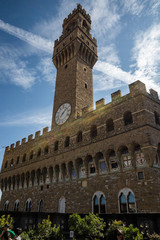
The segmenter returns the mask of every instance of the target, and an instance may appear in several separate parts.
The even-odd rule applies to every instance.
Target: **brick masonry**
[[[104,99],[97,101],[95,110],[93,110],[93,95],[92,68],[97,59],[97,53],[96,40],[90,35],[90,17],[80,5],[63,22],[63,33],[59,40],[56,39],[53,56],[53,61],[57,69],[57,75],[53,114],[52,125],[52,129],[44,128],[42,133],[37,131],[34,138],[32,134],[28,136],[28,140],[24,139],[6,148],[0,174],[2,197],[0,205],[0,209],[3,210],[6,202],[9,201],[8,210],[13,211],[17,199],[19,202],[19,211],[24,211],[27,199],[31,199],[32,203],[31,211],[38,211],[40,200],[44,201],[43,211],[48,212],[60,212],[59,203],[61,199],[65,199],[65,212],[68,213],[76,212],[81,213],[87,213],[93,211],[93,198],[97,192],[101,194],[105,197],[105,211],[108,213],[116,213],[120,212],[120,203],[119,198],[121,193],[128,191],[134,194],[135,202],[135,210],[140,213],[160,212],[160,118],[160,103],[157,92],[151,89],[149,94],[147,91],[144,84],[139,80],[129,85],[129,93],[122,97],[120,90],[111,95],[112,101],[106,105]],[[55,120],[55,115],[59,107],[65,102],[69,102],[72,107],[72,113],[68,120],[62,125],[56,125]],[[125,158],[130,159],[130,165],[126,167],[124,161]],[[114,159],[118,162],[115,168],[112,164],[114,150]],[[137,158],[137,154],[142,156],[143,162],[138,162]],[[77,141],[77,137],[80,131],[82,135],[80,141]],[[81,176],[81,165],[85,172],[85,176]],[[101,162],[104,163],[105,168],[101,171]],[[112,123],[108,131],[108,122]],[[69,141],[65,147],[67,136]],[[94,169],[92,173],[91,169],[91,164]],[[142,177],[138,176],[141,172]],[[84,39],[80,37],[83,35]]]

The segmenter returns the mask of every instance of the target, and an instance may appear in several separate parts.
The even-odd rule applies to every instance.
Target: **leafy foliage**
[[[139,229],[135,227],[131,224],[130,223],[129,227],[124,227],[123,225],[123,230],[125,238],[125,240],[139,240],[143,239],[143,235],[140,233]]]
[[[94,239],[102,237],[104,237],[104,233],[103,235],[105,225],[104,220],[92,213],[90,213],[83,218],[81,218],[81,216],[76,213],[71,215],[70,214],[69,221],[70,230],[73,231],[74,231],[75,239],[83,239],[87,238],[90,239]]]
[[[155,233],[149,236],[149,239],[154,240],[160,240],[160,235],[159,235]]]
[[[6,215],[2,215],[0,219],[0,232],[2,232],[5,224],[9,224],[11,229],[12,227],[13,229],[13,225],[14,221],[13,219],[10,215],[4,216]]]
[[[122,221],[118,221],[117,220],[113,221],[110,225],[109,223],[109,228],[107,229],[106,234],[107,240],[112,240],[116,239],[116,235],[117,229],[121,229],[124,235],[125,240],[139,240],[143,239],[143,235],[140,233],[139,229],[133,226],[132,224],[127,227],[126,227]]]
[[[52,225],[52,221],[51,223],[50,219],[48,215],[48,219],[43,219],[42,223],[39,223],[37,227],[38,228],[29,229],[27,232],[23,232],[21,235],[22,239],[25,240],[46,240],[53,239],[58,240],[63,239],[63,236],[60,230],[60,226],[56,227],[56,225],[55,224],[53,228]]]
[[[107,230],[105,235],[106,235],[107,240],[112,240],[116,239],[117,228],[118,229],[122,229],[123,225],[123,222],[122,221],[118,221],[116,220],[111,223],[109,223],[109,226]]]

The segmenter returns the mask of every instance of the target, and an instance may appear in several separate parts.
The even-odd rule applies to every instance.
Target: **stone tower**
[[[82,109],[86,107],[92,109],[93,105],[93,92],[92,73],[92,69],[97,60],[97,43],[95,38],[92,38],[90,31],[91,29],[91,22],[90,15],[86,14],[86,12],[79,3],[76,9],[64,19],[63,26],[63,30],[62,34],[59,39],[55,41],[53,56],[53,62],[57,69],[56,87],[55,90],[54,103],[52,121],[52,128],[57,125],[63,125],[67,120],[74,119],[82,115]]]

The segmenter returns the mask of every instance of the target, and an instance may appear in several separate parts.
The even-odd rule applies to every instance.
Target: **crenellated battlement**
[[[145,94],[151,97],[152,99],[160,101],[159,100],[158,94],[155,90],[151,89],[149,90],[150,92],[149,94],[146,90],[146,87],[144,83],[143,83],[139,80],[136,81],[129,85],[129,93],[123,96],[122,95],[121,90],[118,90],[112,93],[111,96],[111,100],[113,100],[109,103],[108,104],[115,102],[116,105],[116,102],[124,101],[125,100],[126,102],[126,97],[129,98],[141,93],[141,94]],[[105,105],[105,101],[104,98],[100,99],[101,100],[96,101],[96,109],[97,109],[104,106]],[[86,107],[83,109],[82,110],[82,116],[88,112],[92,111],[92,110]]]
[[[93,37],[92,36],[90,32],[91,28],[90,23],[91,25],[91,20],[90,15],[86,13],[85,9],[82,9],[82,6],[79,4],[78,4],[76,9],[73,10],[72,13],[69,14],[67,18],[65,18],[62,27],[63,25],[63,30],[62,35],[59,37],[60,38],[55,40],[54,47],[55,47],[62,41],[66,38],[66,36],[70,34],[74,29],[78,27],[89,37],[93,44],[97,45],[97,40]],[[76,14],[81,13],[83,17],[83,20],[82,17]]]
[[[114,103],[114,105],[115,105],[120,102],[126,101],[126,97],[129,98],[141,93],[151,97],[153,99],[157,101],[157,100],[159,101],[158,93],[155,90],[151,89],[150,88],[150,93],[147,92],[145,84],[143,83],[139,80],[136,81],[129,85],[129,93],[123,96],[122,97],[121,90],[116,91],[111,94],[111,99],[112,101],[106,104],[105,103],[105,99],[103,98],[97,101],[96,102],[96,109],[91,108],[87,107],[87,106],[82,109],[82,117],[85,117],[87,113],[93,112],[102,107],[109,104]],[[20,146],[36,140],[40,137],[42,137],[48,133],[49,133],[49,127],[44,127],[41,135],[41,131],[39,131],[35,132],[35,136],[33,139],[33,134],[31,134],[28,136],[28,141],[26,141],[27,138],[23,138],[21,141],[17,141],[16,144],[11,144],[9,148],[9,146],[6,147],[5,151],[9,151],[14,149]]]
[[[80,13],[85,17],[87,21],[91,24],[91,19],[90,15],[86,13],[86,10],[82,8],[81,4],[77,4],[77,8],[76,8],[72,11],[73,12],[69,14],[67,18],[64,19],[63,24],[64,25],[68,23],[71,19],[72,17],[73,19],[73,15],[74,16],[78,13]]]
[[[126,101],[126,97],[129,98],[141,93],[151,97],[153,99],[157,101],[157,100],[159,101],[158,93],[155,90],[151,89],[150,88],[150,93],[147,92],[145,84],[143,83],[139,80],[136,81],[129,85],[129,93],[123,96],[122,97],[121,90],[116,91],[111,94],[111,99],[112,101],[106,104],[105,103],[105,99],[103,98],[97,101],[96,102],[96,109],[91,108],[87,107],[87,106],[82,109],[82,117],[85,117],[87,113],[93,112],[102,107],[109,104],[114,103],[114,105],[115,105],[120,102]],[[39,131],[35,132],[35,136],[33,139],[33,134],[31,134],[28,136],[28,140],[26,141],[27,138],[23,138],[21,141],[17,141],[16,144],[11,144],[9,148],[9,146],[6,147],[5,151],[9,151],[14,149],[25,144],[29,143],[29,142],[37,140],[40,137],[42,137],[48,133],[49,133],[49,127],[44,127],[41,135],[41,131]]]
[[[49,127],[45,127],[44,129],[43,127],[42,133],[41,135],[41,131],[39,131],[35,132],[35,136],[33,139],[33,134],[30,134],[28,137],[28,141],[26,137],[21,140],[22,141],[17,141],[15,145],[13,142],[10,146],[11,147],[7,146],[5,149],[5,152],[7,152],[11,150],[15,149],[23,145],[36,140],[40,137],[42,137],[46,135],[48,132],[49,134]]]

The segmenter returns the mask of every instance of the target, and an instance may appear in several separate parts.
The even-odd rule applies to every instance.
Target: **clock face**
[[[55,116],[55,120],[56,124],[61,125],[66,122],[69,117],[71,113],[71,105],[68,103],[64,103],[64,104],[60,106],[60,107],[57,111]]]

